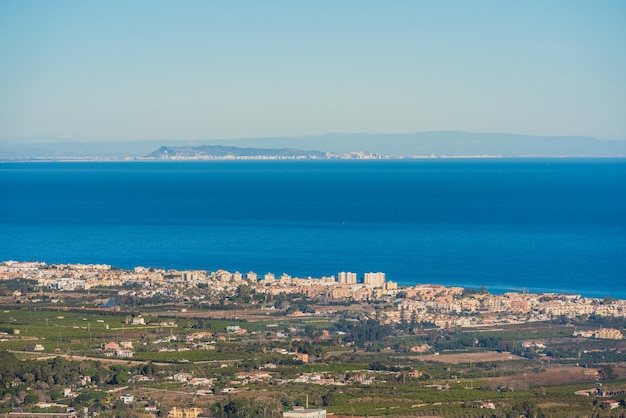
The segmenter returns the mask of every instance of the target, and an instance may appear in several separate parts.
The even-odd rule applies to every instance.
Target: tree
[[[603,367],[602,365],[601,373],[605,380],[615,380],[617,377],[612,365],[604,365]]]
[[[401,305],[400,308],[400,320],[398,329],[402,330],[406,330],[407,326],[406,313],[404,306],[405,305]]]
[[[49,391],[49,395],[53,401],[56,401],[63,398],[64,397],[63,394],[60,390],[56,389]]]
[[[151,362],[146,363],[148,364],[143,365],[140,369],[140,374],[144,376],[154,377],[157,373],[157,369],[155,365]]]
[[[314,337],[317,330],[315,326],[309,324],[307,325],[306,325],[304,329],[305,335],[309,337],[309,338],[313,338]]]
[[[125,372],[121,372],[114,374],[112,378],[109,383],[109,384],[114,385],[124,385],[128,383],[129,377],[128,379],[128,374]]]
[[[24,397],[24,403],[28,405],[30,404],[34,404],[38,402],[39,402],[39,397],[37,394],[30,392]]]
[[[409,328],[412,333],[414,333],[417,326],[417,312],[414,310],[412,310],[410,318],[410,323]]]

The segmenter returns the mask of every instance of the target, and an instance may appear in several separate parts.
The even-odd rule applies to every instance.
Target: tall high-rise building
[[[381,272],[377,272],[375,273],[371,272],[369,273],[365,273],[364,278],[364,283],[365,285],[369,285],[375,287],[381,287],[384,285],[385,281],[385,273]]]
[[[356,273],[350,272],[339,272],[337,281],[341,284],[356,284],[357,280],[357,276]]]

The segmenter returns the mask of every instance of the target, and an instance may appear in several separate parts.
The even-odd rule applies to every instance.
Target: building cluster
[[[577,331],[573,333],[573,336],[581,337],[585,338],[606,339],[612,339],[619,340],[624,338],[624,337],[621,331],[617,329],[601,328],[597,330],[581,331]]]
[[[543,294],[509,292],[499,295],[494,295],[484,292],[466,292],[463,288],[434,285],[418,285],[403,290],[405,295],[394,313],[387,313],[390,322],[400,321],[430,323],[442,328],[457,327],[473,327],[495,325],[506,323],[521,323],[545,321],[560,317],[573,318],[591,314],[608,317],[626,317],[626,300],[609,300],[583,297],[579,295]]]
[[[394,295],[398,288],[397,283],[386,280],[385,273],[379,272],[364,273],[363,282],[357,282],[357,274],[350,272],[340,272],[337,277],[333,276],[299,278],[284,274],[277,277],[272,272],[261,275],[251,271],[245,274],[220,270],[213,272],[202,270],[169,270],[140,267],[136,267],[132,270],[115,269],[108,265],[62,264],[50,265],[40,262],[21,262],[7,261],[0,264],[0,280],[23,278],[35,280],[41,288],[58,291],[68,291],[87,290],[97,287],[121,287],[120,295],[147,297],[163,294],[171,297],[185,292],[190,288],[208,288],[213,296],[227,296],[234,293],[240,285],[245,284],[258,293],[273,295],[284,294],[300,294],[310,297],[324,296],[333,299],[371,300]]]
[[[134,353],[132,349],[133,349],[133,342],[128,340],[124,341],[116,342],[109,342],[104,345],[104,355],[108,357],[115,356],[125,358],[132,358]]]
[[[381,320],[390,323],[428,323],[442,328],[455,327],[471,327],[550,320],[559,317],[572,318],[584,315],[592,315],[610,317],[626,317],[626,300],[589,298],[578,295],[548,294],[538,294],[523,292],[512,292],[496,295],[485,292],[467,291],[463,288],[424,284],[399,288],[395,282],[389,281],[383,272],[369,272],[364,274],[361,280],[355,272],[340,272],[335,276],[298,278],[285,274],[277,276],[272,273],[260,275],[254,272],[243,274],[239,272],[194,270],[183,271],[136,267],[132,270],[124,270],[101,264],[65,264],[49,265],[39,262],[20,262],[8,261],[0,264],[0,280],[22,278],[35,280],[40,288],[58,291],[87,290],[97,287],[118,287],[118,295],[145,298],[160,296],[185,299],[203,303],[237,295],[242,285],[246,285],[252,292],[269,296],[284,295],[301,295],[312,298],[341,301],[381,301],[394,302],[395,308],[376,313]],[[22,296],[16,292],[15,297]]]

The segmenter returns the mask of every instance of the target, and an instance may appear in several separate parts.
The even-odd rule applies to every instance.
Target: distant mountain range
[[[499,133],[475,133],[452,131],[440,131],[402,134],[328,134],[315,136],[196,140],[192,141],[173,140],[119,141],[83,142],[79,141],[66,142],[47,140],[0,140],[0,160],[56,159],[131,159],[154,158],[167,152],[199,158],[202,152],[208,152],[207,146],[213,147],[210,151],[211,155],[244,158],[253,154],[259,156],[282,155],[286,158],[327,158],[333,155],[376,155],[394,158],[404,158],[438,156],[461,157],[490,156],[508,158],[535,157],[626,157],[626,140],[599,140],[591,137],[569,136],[535,136]]]

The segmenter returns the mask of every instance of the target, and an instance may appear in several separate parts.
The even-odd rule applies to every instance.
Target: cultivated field
[[[413,356],[409,357],[417,360],[426,361],[430,361],[453,364],[474,363],[484,362],[505,361],[520,360],[524,358],[507,352],[498,352],[490,351],[488,352],[464,353],[442,354],[434,355],[436,354],[427,355]]]

